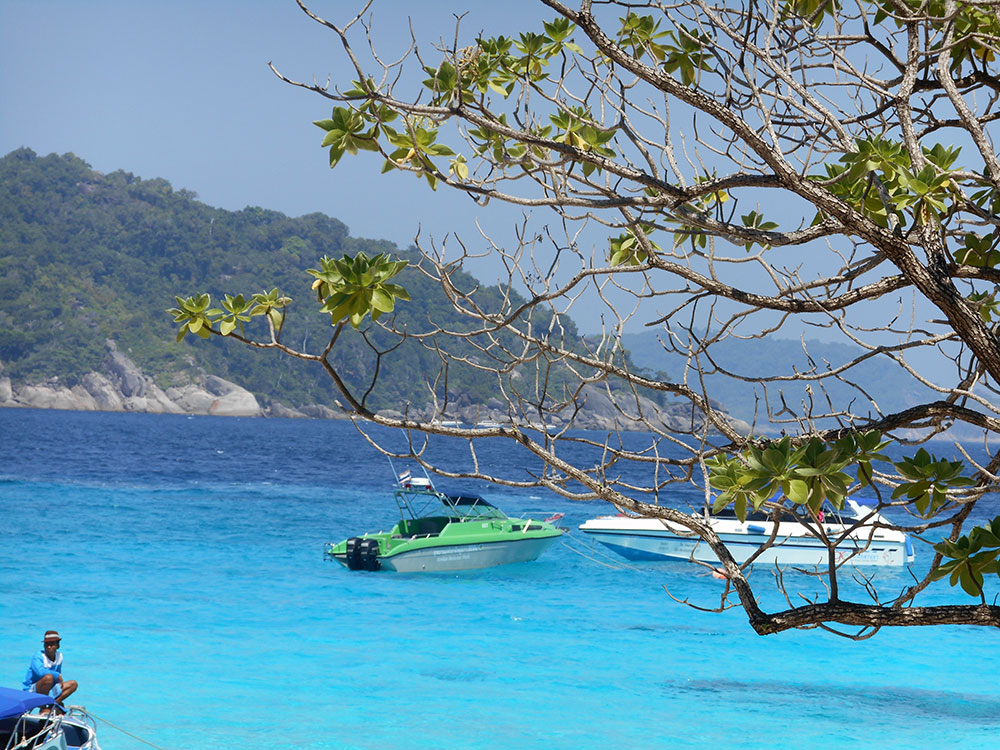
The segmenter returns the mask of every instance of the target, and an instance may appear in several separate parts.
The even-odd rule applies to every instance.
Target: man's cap
[[[43,643],[57,642],[61,642],[61,638],[58,632],[54,630],[47,630],[44,636]]]

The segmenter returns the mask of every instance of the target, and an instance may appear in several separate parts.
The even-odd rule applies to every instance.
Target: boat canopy
[[[455,506],[469,506],[473,505],[482,506],[493,508],[494,506],[480,496],[474,495],[451,495],[449,496]]]
[[[420,487],[397,487],[393,493],[403,518],[445,517],[460,518],[507,518],[503,512],[478,495],[469,493],[448,494],[428,488]]]
[[[453,513],[465,518],[506,518],[506,514],[478,495],[463,494],[461,495],[442,495],[442,502],[448,512]]]
[[[22,690],[0,687],[0,719],[18,717],[38,707],[55,704],[55,700],[48,695]]]

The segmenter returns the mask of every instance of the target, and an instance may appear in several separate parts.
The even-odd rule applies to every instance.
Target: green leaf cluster
[[[888,462],[903,479],[892,494],[892,499],[906,498],[924,518],[934,516],[948,500],[948,491],[972,485],[974,480],[963,475],[964,462],[936,458],[922,448],[913,456],[893,461],[883,453],[889,443],[876,431],[849,433],[829,444],[814,437],[796,447],[788,437],[762,446],[753,446],[736,456],[720,455],[707,461],[711,486],[719,491],[713,507],[717,511],[733,503],[739,518],[744,519],[748,506],[758,511],[764,503],[777,497],[785,498],[798,505],[808,505],[815,513],[825,501],[838,509],[843,508],[845,498],[854,489],[871,484],[873,475],[872,462]]]
[[[345,254],[341,259],[321,258],[319,269],[308,269],[307,273],[316,278],[312,286],[321,305],[320,311],[330,315],[334,327],[345,319],[349,320],[354,329],[358,329],[368,314],[374,322],[383,314],[394,312],[396,299],[410,301],[410,295],[404,287],[388,281],[400,273],[409,263],[404,260],[392,260],[387,254],[381,253],[371,257],[362,251],[351,257]]]
[[[698,82],[700,71],[709,71],[713,69],[711,63],[715,56],[705,48],[712,44],[708,36],[680,25],[676,31],[671,31],[666,35],[672,40],[670,44],[665,45],[666,57],[663,61],[664,69],[669,73],[679,75],[682,84],[686,86],[695,86]]]
[[[970,232],[965,234],[962,248],[956,249],[955,256],[958,262],[982,268],[997,268],[1000,263],[1000,230],[982,235]],[[984,168],[982,177],[978,182],[979,189],[972,193],[971,200],[977,206],[993,215],[1000,215],[1000,194],[992,184]],[[985,293],[981,292],[969,295],[967,299],[979,308],[981,316],[987,323],[999,317],[995,292]]]
[[[419,124],[410,124],[405,132],[400,132],[388,127],[384,128],[388,142],[396,148],[390,153],[383,166],[383,173],[404,166],[415,168],[419,176],[427,180],[432,189],[436,189],[440,172],[431,157],[455,156],[455,152],[446,145],[437,143],[438,129],[428,124],[426,128]]]
[[[576,27],[568,19],[558,18],[549,22],[543,22],[544,33],[524,32],[515,39],[502,36],[478,39],[475,44],[463,49],[456,55],[441,62],[436,69],[425,65],[424,72],[429,76],[422,84],[432,92],[432,103],[437,106],[454,106],[471,103],[491,91],[508,98],[518,83],[537,84],[549,76],[544,70],[553,58],[567,51],[575,53],[583,52],[571,39]]]
[[[170,309],[166,312],[174,317],[174,322],[181,324],[177,336],[177,341],[181,342],[188,333],[193,333],[205,339],[210,338],[211,322],[207,313],[211,299],[209,294],[203,293],[187,298],[175,297],[179,307]]]
[[[712,70],[711,62],[715,57],[707,48],[712,44],[709,36],[679,24],[674,30],[661,30],[661,21],[650,15],[640,15],[631,11],[627,16],[619,18],[620,26],[617,36],[618,44],[636,59],[641,60],[647,55],[656,63],[661,64],[666,72],[677,76],[686,87],[697,84],[699,72]]]
[[[943,48],[946,32],[951,29],[953,36],[949,50],[951,74],[959,78],[965,71],[966,66],[980,70],[996,60],[996,40],[1000,35],[1000,20],[993,7],[987,4],[965,3],[956,3],[953,11],[949,10],[944,0],[875,0],[876,12],[874,18],[875,25],[890,19],[900,28],[906,23],[905,15],[901,11],[901,5],[927,24],[934,34],[933,42],[929,45],[931,53],[939,53]],[[937,54],[932,54],[927,56],[932,61]]]
[[[475,144],[475,150],[478,155],[482,155],[488,152],[497,163],[516,163],[525,166],[525,157],[530,156],[539,159],[545,159],[549,157],[549,151],[543,147],[535,144],[530,145],[507,137],[489,126],[485,126],[477,128],[470,128],[469,133]],[[542,139],[547,138],[552,134],[552,125],[533,127],[529,129],[532,135]],[[498,126],[508,127],[508,122],[505,112],[495,119]]]
[[[782,14],[785,18],[799,17],[812,26],[816,27],[820,26],[826,16],[835,17],[840,6],[838,0],[784,0],[781,4]]]
[[[277,288],[254,294],[247,298],[243,294],[232,295],[226,294],[222,302],[222,308],[209,308],[211,298],[209,294],[202,293],[185,298],[175,297],[178,307],[167,310],[168,314],[172,315],[175,323],[180,324],[176,339],[180,343],[188,333],[193,333],[204,339],[208,339],[213,331],[227,337],[239,326],[241,336],[244,332],[244,323],[249,322],[252,317],[264,315],[268,317],[276,332],[280,332],[284,318],[283,309],[291,302],[290,298],[281,295]]]
[[[760,231],[772,231],[778,228],[778,223],[771,221],[765,221],[764,216],[756,211],[752,211],[748,214],[740,216],[744,227]],[[745,250],[749,252],[758,243],[752,240],[746,242],[743,246]],[[772,246],[766,243],[761,245],[764,250],[768,249]]]
[[[706,461],[711,485],[717,492],[712,511],[717,512],[732,504],[738,518],[745,522],[749,509],[760,510],[767,501],[807,506],[815,516],[826,501],[837,509],[842,509],[846,498],[855,489],[872,483],[874,461],[888,463],[903,479],[891,495],[893,500],[904,498],[926,519],[939,512],[948,501],[948,492],[972,485],[974,480],[963,475],[964,462],[936,458],[922,448],[914,455],[894,461],[883,452],[891,444],[876,431],[848,433],[831,444],[814,438],[796,447],[789,438],[750,448],[738,455],[719,455]],[[971,596],[981,596],[985,575],[1000,574],[1000,516],[986,525],[975,528],[955,541],[944,540],[933,547],[949,560],[933,573],[935,579],[950,577],[951,586],[959,585]]]
[[[660,21],[649,15],[642,16],[633,12],[619,19],[621,26],[618,32],[618,44],[635,58],[641,60],[648,54],[655,62],[662,63],[668,58],[668,47],[666,40],[671,37],[671,32],[660,30]]]
[[[432,157],[455,156],[455,152],[446,145],[437,143],[438,128],[428,121],[407,121],[406,128],[400,131],[387,124],[397,118],[397,113],[375,101],[374,84],[356,82],[347,95],[356,97],[371,96],[356,109],[334,107],[330,118],[313,122],[326,132],[320,146],[329,149],[329,161],[331,169],[337,165],[345,153],[355,155],[360,151],[378,152],[384,146],[379,142],[383,137],[392,148],[384,164],[383,172],[402,167],[411,168],[433,188],[437,187],[439,170]]]
[[[615,238],[611,238],[608,256],[608,262],[611,267],[620,265],[633,266],[643,265],[650,258],[640,242],[637,232],[641,233],[656,251],[662,248],[647,237],[656,229],[651,225],[640,225],[637,229],[631,228]]]
[[[366,116],[362,111],[357,111],[342,107],[333,107],[331,118],[315,121],[313,124],[327,132],[321,143],[321,147],[329,149],[329,163],[331,168],[337,164],[345,153],[356,155],[360,150],[377,152],[379,131],[382,122],[393,119],[396,113],[390,111],[385,114],[385,118],[378,119]]]
[[[954,541],[946,540],[934,545],[934,549],[949,560],[938,567],[932,574],[933,580],[949,577],[951,586],[960,585],[969,596],[982,597],[985,575],[1000,575],[1000,515],[982,526],[976,526],[967,534]]]
[[[1000,248],[998,248],[998,238],[994,233],[981,236],[973,233],[967,233],[964,238],[964,245],[955,252],[956,260],[960,263],[983,268],[994,268],[1000,261]]]
[[[829,181],[831,192],[883,227],[889,227],[893,218],[904,224],[908,220],[918,225],[942,224],[958,196],[952,168],[960,152],[960,147],[947,147],[937,144],[932,148],[922,149],[928,163],[915,173],[908,153],[901,143],[878,136],[868,139],[856,139],[856,150],[842,155],[837,164],[826,164],[824,180]],[[878,178],[884,191],[873,181]],[[822,215],[817,215],[816,222],[822,219]]]
[[[966,297],[967,301],[975,308],[984,322],[990,323],[1000,318],[1000,301],[998,301],[996,292],[973,292]]]
[[[913,503],[919,513],[925,517],[932,517],[947,501],[947,490],[973,485],[973,480],[962,475],[964,468],[964,462],[938,459],[921,447],[915,456],[903,459],[895,464],[895,468],[904,479],[892,494],[893,500],[904,497]]]
[[[356,154],[360,151],[381,151],[387,155],[382,170],[405,169],[424,179],[434,190],[445,173],[461,181],[469,178],[468,160],[445,143],[439,143],[439,124],[427,118],[408,118],[404,128],[397,129],[388,124],[399,115],[380,102],[375,82],[369,81],[355,83],[344,95],[358,102],[352,108],[334,107],[331,117],[314,123],[326,132],[321,145],[329,150],[330,167],[336,166],[345,153]],[[534,85],[548,77],[545,70],[555,56],[583,51],[571,39],[576,27],[564,17],[543,23],[544,33],[526,32],[513,39],[505,37],[483,38],[445,59],[435,67],[425,65],[423,86],[430,90],[432,105],[454,107],[472,104],[492,92],[508,98],[517,84]],[[551,115],[552,125],[531,124],[527,126],[534,135],[546,139],[556,129],[555,141],[566,143],[580,150],[608,157],[616,156],[608,144],[615,136],[617,130],[600,127],[586,107],[571,107]],[[548,158],[546,148],[510,142],[496,130],[485,125],[469,131],[480,155],[490,150],[497,161],[519,164],[527,168],[526,157]],[[599,168],[586,160],[581,167],[586,177]],[[434,162],[437,157],[452,157],[446,169]],[[507,126],[505,115],[496,118],[497,125]]]
[[[702,214],[713,213],[716,219],[725,221],[722,212],[723,207],[730,199],[729,193],[724,190],[716,190],[702,194],[684,205],[684,209],[690,212]],[[674,248],[678,247],[689,240],[692,250],[705,249],[708,243],[708,234],[700,228],[677,221],[678,228],[674,233]],[[705,183],[717,178],[714,173],[699,176],[696,180],[697,184]],[[763,217],[753,212],[750,216],[752,220],[763,221]]]
[[[830,444],[815,437],[796,447],[788,437],[760,446],[752,446],[737,456],[719,455],[706,461],[711,486],[719,491],[713,504],[714,513],[732,504],[739,519],[744,522],[749,508],[759,511],[765,502],[786,498],[796,505],[807,506],[816,514],[825,502],[840,510],[855,479],[863,486],[871,480],[871,461],[888,459],[881,452],[888,444],[877,431],[861,433],[850,433]],[[848,473],[847,468],[855,466],[855,477]]]
[[[615,137],[616,129],[601,129],[596,125],[591,113],[587,108],[580,106],[573,106],[549,117],[557,132],[554,140],[571,146],[585,152],[590,152],[606,157],[615,157],[615,152],[606,145]],[[600,168],[591,162],[583,161],[582,170],[585,176],[589,176],[595,169],[600,173]]]

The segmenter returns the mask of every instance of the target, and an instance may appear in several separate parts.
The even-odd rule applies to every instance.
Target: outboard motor
[[[359,556],[361,561],[362,569],[370,571],[375,571],[379,570],[381,566],[379,558],[379,548],[377,539],[360,539],[359,552]]]
[[[350,570],[359,570],[376,571],[380,569],[379,551],[378,540],[370,538],[351,537],[346,541],[346,554],[345,554],[347,565]]]
[[[347,565],[350,570],[357,570],[362,569],[362,563],[360,555],[360,544],[363,540],[358,537],[352,537],[347,540],[346,545],[346,559]]]

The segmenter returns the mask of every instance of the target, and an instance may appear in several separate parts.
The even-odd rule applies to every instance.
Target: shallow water
[[[992,666],[998,643],[996,631],[964,627],[886,631],[857,644],[817,631],[755,637],[738,609],[715,615],[676,604],[665,592],[711,606],[721,585],[687,564],[602,565],[557,545],[536,562],[459,574],[352,573],[322,559],[323,542],[392,525],[389,466],[347,423],[0,410],[0,684],[18,686],[44,629],[62,632],[67,676],[82,683],[74,700],[101,717],[167,750],[226,748],[716,748],[752,749],[875,746],[882,748],[1000,748],[1000,689]],[[496,487],[488,496],[512,515],[564,512],[570,528],[606,508]],[[486,465],[520,469],[525,461],[501,443],[480,455]],[[99,729],[104,750],[132,750],[147,746],[105,725]],[[907,585],[906,572],[878,571],[888,589]],[[462,447],[442,442],[436,455],[467,461]],[[933,589],[927,603],[958,599],[943,584]],[[766,608],[782,606],[757,571]]]

